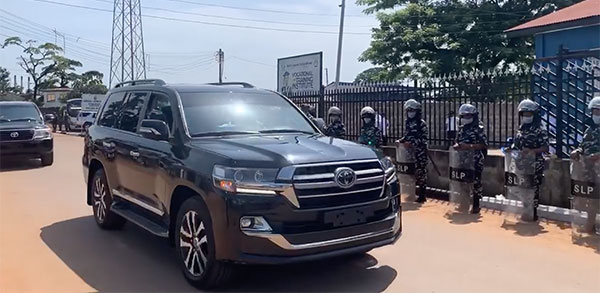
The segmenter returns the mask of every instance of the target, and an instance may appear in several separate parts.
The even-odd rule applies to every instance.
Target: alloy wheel
[[[207,268],[208,242],[204,224],[197,212],[190,210],[184,214],[181,224],[180,231],[180,250],[186,269],[192,276],[197,277],[201,276]]]
[[[107,195],[107,189],[104,183],[101,178],[96,178],[94,185],[93,195],[94,199],[94,207],[98,221],[101,223],[104,221],[106,214],[106,210],[107,208],[105,199]]]

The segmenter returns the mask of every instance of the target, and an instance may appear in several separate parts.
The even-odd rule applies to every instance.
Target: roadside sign
[[[278,59],[277,91],[286,94],[299,92],[312,91],[320,91],[322,84],[322,52],[314,53]]]
[[[105,98],[105,94],[83,94],[82,97],[81,107],[82,107],[81,111],[97,112]]]

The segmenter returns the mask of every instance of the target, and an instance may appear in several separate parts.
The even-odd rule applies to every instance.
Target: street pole
[[[343,35],[344,22],[345,10],[345,0],[342,0],[342,2],[340,6],[341,8],[340,25],[339,29],[338,48],[337,56],[336,75],[335,83],[336,89],[338,85],[340,80],[341,60],[342,49]]]
[[[219,75],[219,83],[222,83],[223,71],[224,56],[224,52],[221,50],[223,49],[219,49],[218,53],[218,57]]]

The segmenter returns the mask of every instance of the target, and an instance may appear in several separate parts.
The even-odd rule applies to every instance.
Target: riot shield
[[[448,212],[468,213],[472,202],[473,181],[474,177],[475,155],[474,151],[460,151],[450,148],[449,153],[449,183],[450,195],[449,197],[451,210]]]
[[[510,150],[505,153],[505,197],[508,201],[503,206],[505,220],[518,221],[534,221],[534,203],[535,189],[534,185],[535,165],[535,154],[531,153],[526,154],[518,150]]]
[[[403,201],[414,201],[416,198],[416,182],[415,175],[416,161],[414,151],[414,149],[405,147],[403,143],[399,143],[397,147],[397,164],[398,178],[400,185],[400,190]]]
[[[594,234],[600,235],[600,160],[596,157],[584,156],[580,156],[580,159],[571,159],[571,191],[572,195],[571,202],[572,228],[573,241],[591,236]]]

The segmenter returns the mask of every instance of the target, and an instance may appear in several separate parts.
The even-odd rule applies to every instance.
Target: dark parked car
[[[41,159],[42,166],[48,166],[53,164],[53,138],[50,129],[44,124],[44,120],[40,111],[34,103],[28,102],[0,102],[0,156],[3,160],[8,158],[18,160]]]
[[[372,149],[349,141],[325,137],[296,106],[280,94],[255,88],[246,83],[188,86],[170,86],[159,80],[142,80],[119,84],[108,93],[96,120],[86,135],[83,159],[84,177],[88,184],[87,204],[92,205],[96,223],[103,229],[118,229],[128,220],[156,235],[170,239],[175,246],[179,263],[186,279],[199,288],[215,287],[224,282],[235,264],[280,264],[318,259],[346,254],[363,253],[377,247],[394,243],[400,235],[402,226],[397,177],[391,160]]]

